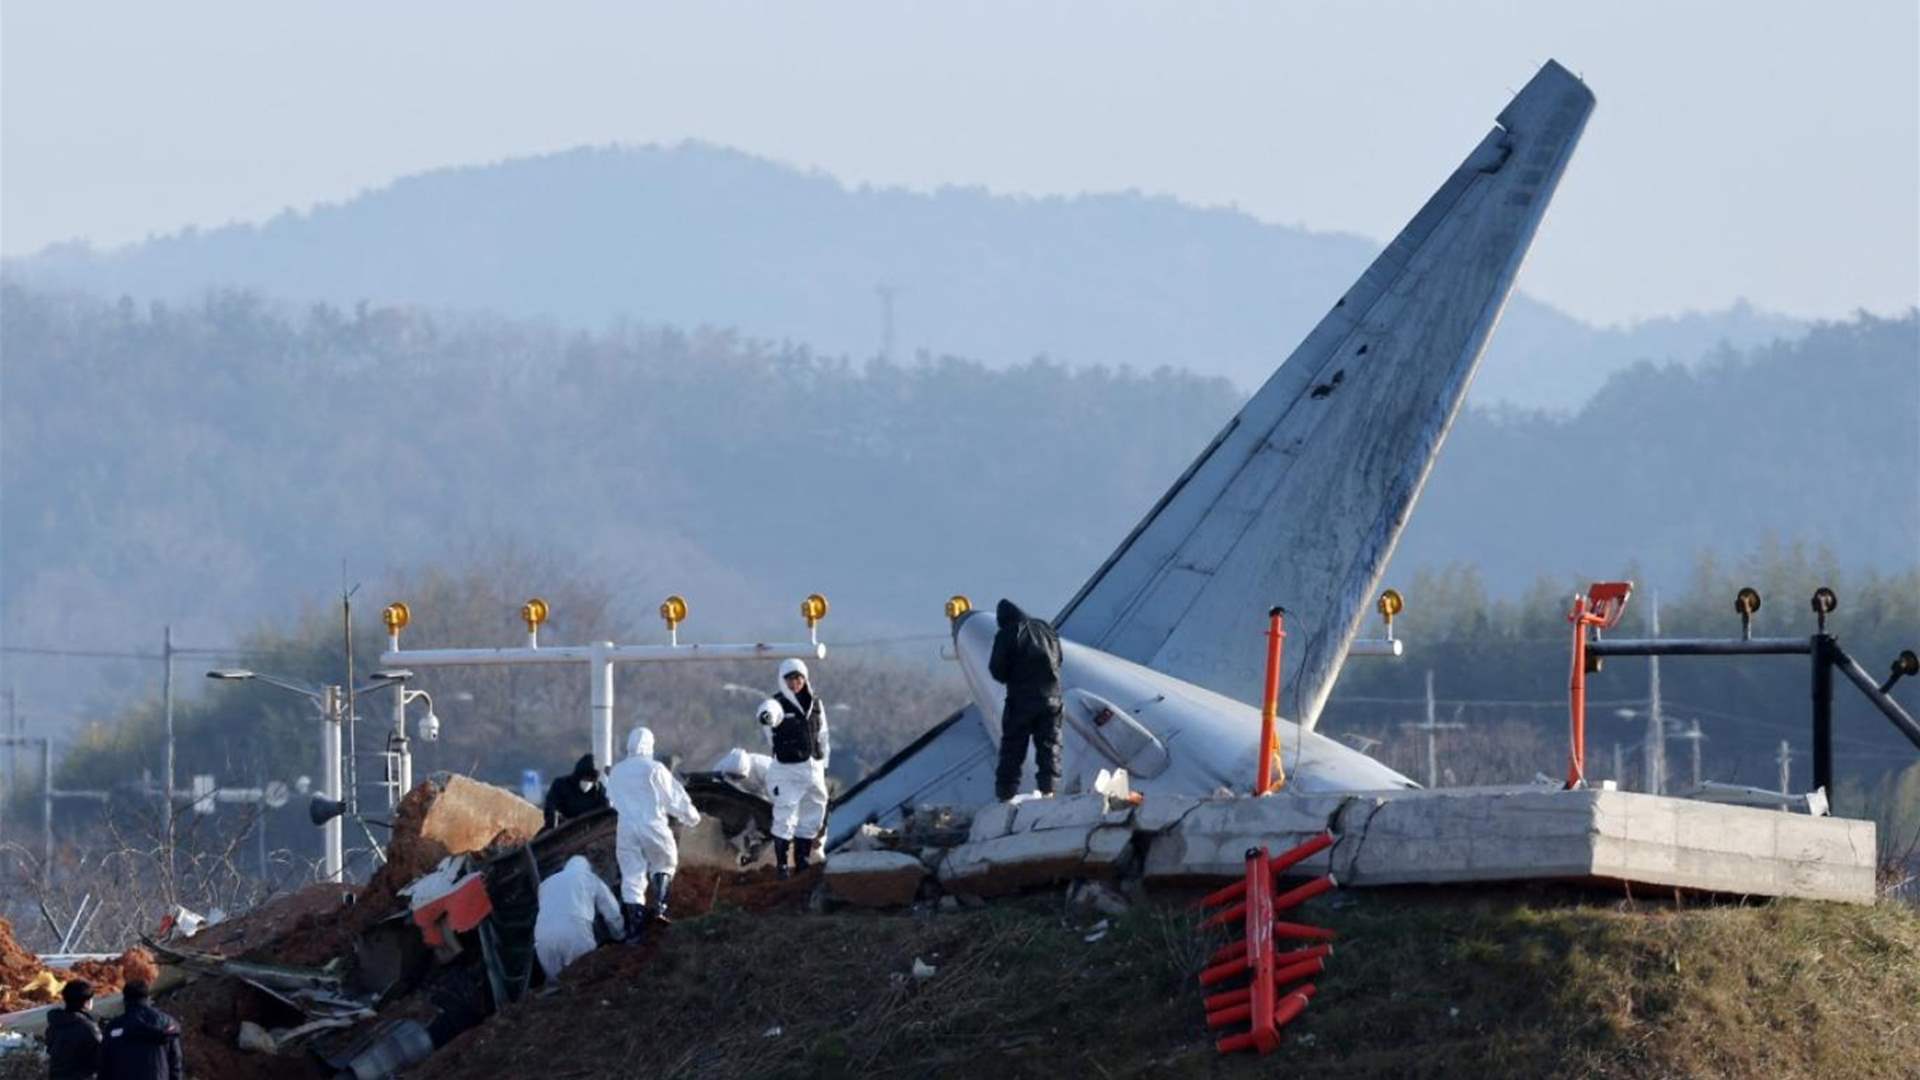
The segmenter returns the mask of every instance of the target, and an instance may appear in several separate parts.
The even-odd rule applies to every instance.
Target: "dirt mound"
[[[274,948],[303,928],[330,920],[339,914],[345,898],[355,892],[352,887],[320,882],[262,903],[244,913],[204,929],[186,940],[185,945],[195,950],[233,958],[272,959],[259,953]]]
[[[818,866],[784,881],[778,879],[774,870],[766,867],[743,871],[700,866],[682,866],[676,875],[672,890],[672,911],[677,916],[695,916],[717,909],[731,908],[756,913],[803,910],[820,879],[821,871]]]
[[[1913,1076],[1912,1003],[1920,1000],[1920,915],[1894,904],[1865,908],[1788,901],[1756,906],[1613,905],[1495,889],[1346,893],[1312,918],[1340,932],[1338,961],[1318,980],[1319,995],[1270,1057],[1217,1055],[1195,976],[1221,939],[1198,932],[1196,915],[1182,904],[1137,904],[1123,916],[1066,915],[1055,895],[948,913],[807,915],[726,910],[676,923],[643,949],[606,946],[569,968],[552,994],[521,1001],[442,1049],[414,1075],[439,1080],[531,1075],[604,1076],[1245,1077],[1291,1073],[1331,1078],[1389,1076],[1671,1076],[1738,1077]],[[916,958],[935,970],[923,979],[913,975]]]
[[[268,1028],[288,1020],[263,1006],[259,993],[232,979],[202,979],[169,994],[156,1004],[179,1021],[183,1028],[182,1049],[189,1073],[196,1077],[217,1077],[221,1080],[291,1080],[324,1075],[308,1056],[265,1054],[238,1049],[237,1042],[241,1024],[247,1020]]]
[[[43,972],[50,971],[62,984],[77,978],[88,980],[97,996],[117,992],[126,982],[142,979],[150,982],[158,977],[158,968],[151,954],[138,947],[129,949],[116,959],[104,961],[82,961],[70,969],[49,968],[39,962],[38,957],[18,944],[8,920],[0,917],[0,1012],[10,1012],[55,1003],[61,1000],[56,992],[48,988],[27,992],[23,988]]]
[[[442,843],[422,836],[423,826],[442,789],[430,779],[411,789],[396,807],[391,837],[386,848],[387,860],[359,890],[347,890],[353,898],[348,906],[324,902],[328,889],[336,900],[342,892],[341,885],[313,885],[279,903],[280,911],[264,916],[260,944],[252,950],[262,959],[294,966],[320,966],[351,953],[354,941],[367,929],[406,907],[399,890],[431,871],[450,854]],[[292,924],[281,927],[281,921],[290,917]]]
[[[56,999],[49,993],[39,992],[29,995],[21,990],[45,969],[36,956],[22,948],[15,939],[10,921],[0,917],[0,1011],[10,1012],[46,1004]]]
[[[159,977],[159,968],[152,954],[137,946],[124,951],[118,959],[103,961],[82,961],[71,968],[71,976],[88,980],[97,995],[115,992],[129,982],[142,981],[150,984]]]

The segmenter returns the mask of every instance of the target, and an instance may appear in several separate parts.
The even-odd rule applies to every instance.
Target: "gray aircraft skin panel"
[[[1586,85],[1550,60],[1497,117],[1497,123],[1324,318],[1153,507],[1054,620],[1063,637],[1242,702],[1258,703],[1264,683],[1266,609],[1276,603],[1288,608],[1281,714],[1312,730],[1470,382],[1534,236],[1595,104]],[[932,803],[977,804],[990,798],[995,743],[977,708],[968,705],[853,787],[835,804],[833,838],[837,843],[866,819],[892,824],[903,807]]]
[[[1242,701],[1258,702],[1264,681],[1266,608],[1275,603],[1288,608],[1282,712],[1312,730],[1467,388],[1528,248],[1594,105],[1592,93],[1567,70],[1549,61],[1499,115],[1499,122],[1064,609],[1055,623],[1064,636]]]

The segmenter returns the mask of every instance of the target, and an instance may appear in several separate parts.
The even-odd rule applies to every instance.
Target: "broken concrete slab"
[[[968,843],[976,843],[1000,837],[1010,832],[1016,808],[1008,803],[996,802],[984,805],[976,811],[969,827]]]
[[[1245,850],[1263,843],[1277,853],[1331,826],[1339,840],[1331,850],[1300,864],[1304,875],[1329,871],[1345,886],[1536,880],[1604,880],[1741,895],[1784,896],[1873,903],[1874,824],[1626,792],[1508,787],[1343,795],[1287,795],[1201,802],[1149,841],[1143,873],[1150,880],[1230,878],[1243,872]]]
[[[1131,820],[1132,808],[1109,810],[1107,797],[1097,792],[1028,801],[1013,807],[1014,812],[1008,832],[1022,832],[1064,828],[1090,828],[1102,824],[1117,825],[1126,824]]]
[[[1264,798],[1212,798],[1176,805],[1176,800],[1148,799],[1135,818],[1157,826],[1147,850],[1144,875],[1149,879],[1206,878],[1232,877],[1244,872],[1246,850],[1263,844],[1276,854],[1326,830],[1342,807],[1357,797],[1343,794],[1291,795],[1284,793]],[[1328,855],[1322,852],[1301,865],[1300,873],[1324,873],[1328,864]]]
[[[837,900],[865,907],[878,908],[901,906],[912,903],[928,870],[918,857],[902,852],[872,850],[834,853],[827,859],[824,878],[828,892]]]
[[[483,851],[502,831],[532,838],[543,825],[542,810],[508,790],[454,774],[448,777],[429,806],[421,823],[420,837],[440,843],[451,855]]]
[[[949,891],[980,896],[997,896],[1030,887],[1076,878],[1115,878],[1132,854],[1133,829],[1127,825],[1099,825],[1090,829],[1063,828],[1011,833],[997,838],[965,844],[950,851],[940,870],[940,881]]]
[[[1176,824],[1195,808],[1207,800],[1197,796],[1156,794],[1143,800],[1135,811],[1133,822],[1136,831],[1148,833],[1162,832]]]

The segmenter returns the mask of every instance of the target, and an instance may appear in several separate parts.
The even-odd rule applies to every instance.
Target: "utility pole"
[[[1436,746],[1436,732],[1440,730],[1454,730],[1464,728],[1464,724],[1454,721],[1442,723],[1436,721],[1436,701],[1434,691],[1433,671],[1429,669],[1425,674],[1425,721],[1420,724],[1402,724],[1405,728],[1424,731],[1427,745],[1427,787],[1431,789],[1437,787],[1438,776]]]
[[[351,706],[344,703],[347,695],[341,686],[323,687],[321,706],[321,795],[334,802],[342,802],[342,713]],[[323,840],[322,879],[337,884],[343,881],[344,860],[342,814],[335,813],[322,824]]]
[[[1616,740],[1613,744],[1613,774],[1616,784],[1624,785],[1625,779],[1623,745]],[[1624,786],[1620,790],[1625,790]]]
[[[39,745],[41,760],[42,790],[41,794],[43,847],[41,889],[50,889],[53,855],[53,806],[54,792],[52,784],[51,739],[45,736],[31,737],[8,735],[3,738],[10,757],[20,745]],[[12,796],[16,790],[11,784],[8,789],[8,797]]]
[[[1778,789],[1781,794],[1786,796],[1790,791],[1790,763],[1793,755],[1787,740],[1780,740],[1776,760],[1779,768],[1778,781]]]
[[[41,756],[43,823],[43,841],[44,851],[42,888],[51,890],[53,838],[53,777],[51,757],[51,737],[44,737],[40,739]]]
[[[1687,730],[1674,733],[1670,738],[1689,741],[1692,745],[1691,760],[1691,773],[1693,787],[1698,788],[1701,782],[1701,742],[1708,737],[1700,730],[1698,719],[1694,719]]]
[[[1653,656],[1649,658],[1650,698],[1645,752],[1646,792],[1659,795],[1664,792],[1665,764],[1665,742],[1661,695],[1660,658]],[[1648,610],[1650,637],[1660,637],[1658,591],[1652,593]]]
[[[163,633],[163,705],[165,746],[163,780],[165,791],[162,801],[163,805],[168,881],[172,882],[176,869],[175,849],[176,837],[176,814],[174,804],[176,769],[176,754],[174,720],[174,646],[171,625],[166,624]]]

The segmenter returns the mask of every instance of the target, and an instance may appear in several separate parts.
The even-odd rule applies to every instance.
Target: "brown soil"
[[[338,915],[343,905],[343,897],[352,893],[353,888],[322,882],[308,885],[298,891],[280,896],[257,906],[245,913],[205,929],[185,941],[185,945],[195,950],[227,957],[269,961],[277,958],[277,951],[271,956],[262,955],[263,950],[275,950],[300,928],[323,923]]]
[[[117,992],[126,982],[142,979],[150,982],[159,975],[152,955],[138,947],[129,949],[114,961],[82,961],[71,969],[47,968],[39,962],[38,957],[19,945],[13,935],[10,921],[0,917],[0,1012],[10,1012],[55,1003],[60,1000],[56,992],[40,991],[25,993],[20,989],[44,971],[50,970],[63,983],[78,978],[88,980],[97,996]]]
[[[341,887],[316,885],[288,897],[301,903],[266,918],[265,939],[253,951],[258,959],[293,966],[321,966],[350,953],[355,940],[372,925],[394,914],[405,905],[399,890],[435,868],[449,854],[443,844],[421,837],[422,824],[440,790],[432,781],[424,781],[407,794],[396,807],[392,833],[387,849],[388,861],[355,893],[352,905],[343,907],[325,902],[326,890],[337,896]],[[289,912],[296,912],[289,928],[269,933]]]
[[[151,983],[160,975],[154,957],[146,950],[137,946],[124,951],[118,959],[106,961],[83,961],[73,966],[71,975],[88,980],[97,995],[115,992],[129,982],[140,981]]]
[[[10,921],[0,917],[0,1011],[10,1012],[46,1004],[56,999],[49,995],[36,993],[30,997],[19,990],[45,969],[36,956],[19,945],[14,937]]]
[[[741,871],[699,866],[682,866],[676,875],[672,890],[672,911],[677,916],[696,916],[721,907],[759,913],[782,910],[802,910],[820,879],[821,872],[818,866],[784,881],[778,880],[773,869],[764,867]]]
[[[268,1055],[239,1049],[237,1043],[241,1022],[249,1020],[266,1028],[286,1023],[288,1019],[261,1006],[260,995],[235,979],[203,979],[169,994],[156,1004],[179,1021],[183,1029],[182,1051],[190,1076],[226,1080],[290,1080],[324,1075],[307,1054]]]

